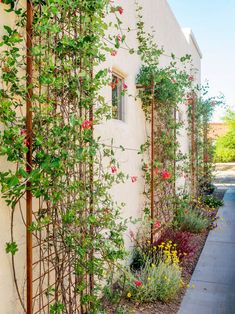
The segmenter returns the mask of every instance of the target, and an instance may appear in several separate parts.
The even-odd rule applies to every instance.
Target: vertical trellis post
[[[196,161],[197,163],[196,158],[196,108],[195,95],[193,95],[192,102],[192,108],[191,127],[191,175],[192,183],[191,181],[192,187],[192,194],[195,198],[196,194]]]
[[[27,15],[26,34],[27,38],[26,43],[26,73],[27,77],[26,86],[27,90],[26,103],[26,124],[27,132],[28,150],[26,158],[27,161],[26,166],[27,173],[30,173],[32,169],[32,97],[33,93],[32,86],[32,56],[31,52],[32,44],[32,36],[33,14],[33,9],[31,0],[27,0]],[[26,199],[26,240],[26,257],[27,279],[27,314],[33,314],[32,303],[33,294],[32,271],[32,234],[30,230],[29,232],[29,227],[32,223],[32,198],[31,185],[29,181],[27,182]]]
[[[204,113],[203,120],[203,165],[204,165],[203,169],[203,173],[204,179],[207,177],[208,167],[208,134],[208,130],[207,117],[206,113]]]
[[[154,107],[155,103],[154,98],[154,92],[155,84],[154,79],[152,79],[151,92],[151,243],[152,245],[154,241],[153,234],[153,229],[154,211],[154,119],[155,118],[154,111]]]
[[[173,187],[174,191],[173,192],[175,197],[176,193],[176,157],[177,151],[176,147],[177,137],[177,132],[176,128],[177,118],[177,111],[175,107],[174,108],[174,125],[175,123],[174,128],[174,136],[173,134],[174,138],[174,159],[173,163],[174,179]]]

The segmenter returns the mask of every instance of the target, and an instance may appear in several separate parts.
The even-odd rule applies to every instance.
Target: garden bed
[[[135,250],[133,254],[133,260],[129,270],[121,293],[124,298],[121,302],[118,307],[106,306],[107,313],[112,314],[116,313],[123,314],[139,314],[143,313],[148,314],[174,314],[178,312],[181,303],[187,289],[196,289],[194,282],[189,285],[194,270],[206,241],[209,231],[217,227],[217,214],[219,206],[223,204],[222,200],[225,190],[221,191],[217,188],[213,196],[204,196],[195,200],[191,204],[194,209],[194,214],[191,213],[192,210],[180,210],[181,215],[175,216],[178,220],[177,228],[172,226],[167,229],[162,233],[160,238],[152,244],[148,241],[141,245],[137,238],[133,237],[136,244]],[[207,227],[203,224],[207,221]],[[113,289],[114,295],[116,294],[115,289]],[[181,279],[179,280],[179,271]],[[189,223],[185,226],[185,222]]]
[[[151,304],[139,305],[133,307],[129,305],[129,309],[130,313],[141,314],[139,313],[150,314],[174,314],[178,312],[182,300],[187,288],[186,287],[181,289],[177,295],[172,301],[165,303],[157,301]],[[207,238],[209,231],[206,231],[200,234],[192,234],[194,244],[197,243],[197,249],[194,256],[192,260],[185,264],[183,268],[183,279],[186,285],[189,283],[192,275],[197,263]]]

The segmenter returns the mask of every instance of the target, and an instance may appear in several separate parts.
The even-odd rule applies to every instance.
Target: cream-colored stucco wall
[[[122,145],[128,149],[123,153],[120,149],[115,149],[117,158],[120,163],[120,167],[123,171],[131,176],[138,176],[137,183],[132,183],[130,179],[125,183],[113,188],[112,193],[116,201],[126,203],[123,216],[137,218],[141,216],[144,201],[142,193],[143,191],[143,182],[141,170],[141,157],[137,153],[139,146],[145,142],[147,129],[144,116],[140,102],[135,100],[137,92],[135,86],[135,79],[142,63],[136,54],[130,55],[127,50],[120,49],[116,57],[109,56],[104,66],[112,68],[116,71],[123,73],[128,87],[128,92],[131,96],[125,96],[125,121],[112,120],[96,127],[96,132],[97,136],[101,136],[103,142],[109,144],[113,138],[115,147]],[[188,54],[192,55],[193,63],[193,67],[197,69],[196,80],[200,82],[200,53],[192,35],[188,30],[182,31],[169,6],[166,0],[141,0],[139,1],[143,8],[143,15],[147,30],[151,31],[153,25],[156,40],[159,46],[164,48],[165,54],[169,55],[173,53],[178,57]],[[17,298],[14,288],[10,263],[10,256],[5,254],[5,243],[10,240],[10,212],[2,200],[1,202],[0,239],[0,314],[19,314],[23,312],[18,308],[16,300]],[[123,24],[123,28],[129,27],[132,29],[136,29],[136,23],[135,0],[116,0],[116,4],[121,5],[125,11],[122,16]],[[17,255],[21,277],[21,283],[24,282],[24,242],[22,238],[24,234],[24,227],[17,224],[16,218],[16,231],[19,236],[20,249]],[[4,12],[4,6],[0,3],[0,35],[4,33],[3,25],[14,22],[13,17],[9,19],[9,15]],[[182,152],[187,153],[189,146],[186,128],[180,132],[179,140]],[[127,42],[129,47],[136,49],[138,44],[136,38],[136,33],[133,31],[127,34]],[[164,55],[161,60],[161,66],[168,65],[170,58]],[[104,92],[108,101],[111,101],[111,88],[107,88]],[[186,121],[186,106],[182,105],[180,109]],[[132,245],[127,233],[126,238],[126,244],[128,248]],[[0,168],[4,170],[6,163],[1,158]],[[135,230],[136,227],[130,225],[128,231]],[[185,120],[185,125],[187,128],[187,123]]]

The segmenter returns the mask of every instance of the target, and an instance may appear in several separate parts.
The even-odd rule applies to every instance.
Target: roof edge
[[[203,56],[199,46],[197,42],[196,38],[192,31],[192,29],[188,28],[182,28],[182,30],[188,42],[189,42],[189,39],[191,39],[201,59],[202,59]]]

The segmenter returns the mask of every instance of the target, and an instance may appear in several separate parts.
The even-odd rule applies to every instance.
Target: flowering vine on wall
[[[115,6],[107,0],[92,1],[88,0],[44,1],[33,0],[30,4],[33,8],[33,42],[31,50],[33,74],[31,85],[25,88],[25,68],[27,61],[25,54],[25,35],[26,11],[17,2],[5,1],[7,11],[16,13],[16,23],[14,27],[4,26],[6,32],[1,39],[2,52],[0,59],[1,66],[0,119],[4,127],[0,134],[0,154],[14,165],[0,173],[0,180],[3,196],[12,212],[12,227],[15,210],[22,210],[26,193],[29,189],[34,199],[33,222],[27,226],[33,237],[33,279],[27,284],[32,285],[33,292],[32,300],[27,299],[27,310],[35,312],[45,309],[51,313],[96,313],[101,307],[100,296],[107,281],[125,255],[122,233],[126,228],[125,223],[120,216],[121,207],[112,200],[109,191],[113,184],[125,181],[125,175],[118,169],[113,150],[98,143],[94,137],[93,130],[96,124],[109,114],[110,107],[100,93],[101,87],[110,85],[110,81],[107,68],[94,72],[95,67],[105,61],[107,54],[114,55],[113,44],[117,52],[119,39],[109,44],[104,40],[108,28],[114,26],[104,22],[107,14],[118,15],[117,29],[124,9]],[[25,102],[29,90],[34,90],[29,100],[32,104],[32,133],[29,134],[26,124]],[[12,255],[14,270],[17,259],[18,244],[12,228],[11,239],[6,245],[6,251]],[[26,311],[26,302],[19,288],[16,274],[15,282],[23,310]],[[32,151],[32,163],[26,165],[26,153]],[[106,166],[102,165],[101,159],[107,160]]]

